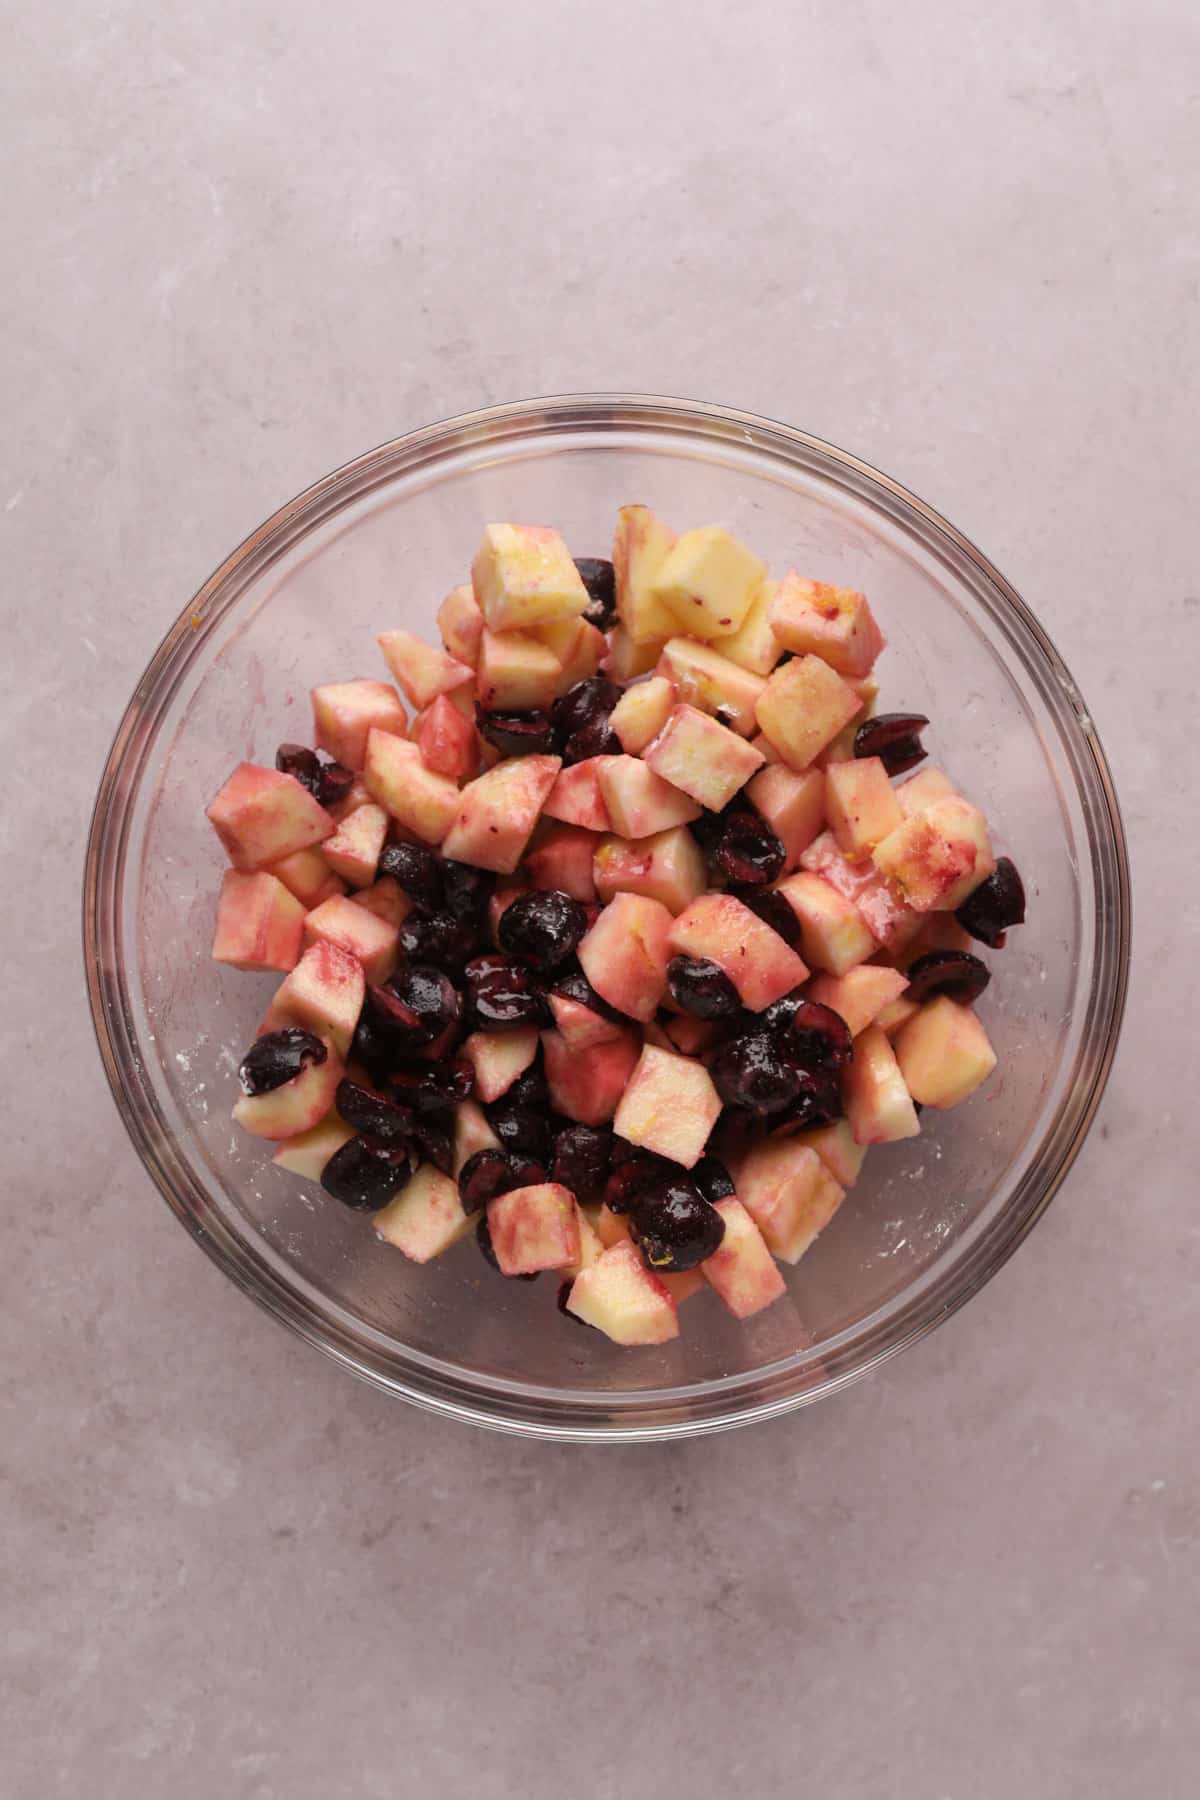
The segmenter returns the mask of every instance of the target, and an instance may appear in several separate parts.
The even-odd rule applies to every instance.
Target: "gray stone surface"
[[[7,8],[4,127],[3,746],[7,1219],[1,1260],[4,1795],[316,1800],[369,1796],[835,1795],[846,1800],[1117,1800],[1192,1796],[1200,1779],[1198,1365],[1196,684],[1200,653],[1196,536],[1198,21],[1192,0],[894,6],[878,0],[464,4],[61,4]],[[862,452],[934,502],[995,556],[1060,642],[1108,742],[1127,813],[1141,905],[1130,1019],[1102,1117],[1066,1189],[1020,1256],[952,1325],[836,1402],[749,1433],[655,1449],[548,1449],[441,1424],[358,1386],[254,1310],[185,1239],[134,1160],[102,1083],[82,994],[75,901],[93,787],[121,706],[167,622],[219,557],[283,498],[354,452],[438,415],[527,393],[625,386],[717,398],[786,418]]]

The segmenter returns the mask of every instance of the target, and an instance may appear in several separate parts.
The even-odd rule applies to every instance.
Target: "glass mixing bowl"
[[[454,1417],[541,1437],[618,1440],[683,1436],[770,1416],[842,1387],[944,1320],[997,1270],[1042,1213],[1070,1167],[1096,1109],[1115,1048],[1127,980],[1130,908],[1126,853],[1112,781],[1085,706],[1062,661],[1022,601],[976,549],[918,499],[855,458],[789,427],[708,405],[634,397],[582,396],[501,406],[412,433],[331,474],[275,514],[219,568],[175,622],[139,684],[119,728],[98,795],[85,876],[85,950],[92,1008],[103,1060],[123,1120],[163,1196],[209,1255],[248,1293],[312,1343],[387,1391]],[[208,955],[223,854],[202,810],[239,758],[270,762],[278,741],[309,737],[311,684],[383,672],[374,635],[392,626],[433,634],[435,606],[467,570],[485,521],[552,522],[578,554],[605,554],[619,504],[648,502],[677,527],[720,520],[771,563],[867,591],[890,642],[882,667],[884,706],[927,712],[931,755],[987,810],[998,845],[1016,859],[1029,889],[1029,920],[991,960],[995,978],[980,1007],[1001,1062],[985,1089],[956,1113],[929,1115],[920,1138],[874,1151],[837,1216],[788,1279],[789,1297],[742,1325],[708,1292],[687,1302],[677,1343],[623,1351],[557,1313],[552,1276],[528,1285],[495,1277],[470,1241],[423,1268],[376,1240],[369,1222],[271,1165],[268,1147],[231,1126],[236,1064],[263,1014],[274,980],[217,966]]]

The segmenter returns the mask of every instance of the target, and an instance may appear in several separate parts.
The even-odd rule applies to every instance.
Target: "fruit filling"
[[[994,853],[985,815],[925,758],[925,713],[875,711],[883,634],[864,593],[787,572],[779,579],[724,527],[675,531],[643,505],[620,511],[611,556],[575,558],[553,528],[488,524],[469,576],[436,609],[440,645],[391,629],[377,640],[394,683],[359,678],[313,688],[313,746],[284,741],[266,764],[240,763],[206,811],[227,854],[212,954],[219,963],[285,977],[240,1065],[236,1123],[275,1145],[274,1162],[370,1221],[381,1243],[422,1264],[469,1238],[498,1279],[531,1281],[552,1272],[558,1314],[626,1346],[655,1346],[679,1336],[679,1306],[698,1292],[745,1320],[787,1294],[781,1268],[806,1254],[860,1175],[868,1147],[912,1137],[985,1084],[997,1059],[977,1011],[992,973],[971,945],[998,948],[1026,916],[1025,886],[1011,858]]]

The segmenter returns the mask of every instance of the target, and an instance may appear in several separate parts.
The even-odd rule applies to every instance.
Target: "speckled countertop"
[[[17,5],[5,60],[4,627],[6,1149],[0,1527],[7,1550],[0,1698],[6,1798],[321,1800],[468,1794],[472,1800],[823,1794],[842,1800],[1184,1800],[1200,1783],[1198,1187],[1195,688],[1200,666],[1196,532],[1200,19],[1188,0],[1076,7],[776,3],[396,4]],[[1073,668],[1110,750],[1131,837],[1139,910],[1129,1023],[1101,1117],[1064,1191],[1021,1254],[950,1326],[839,1399],[767,1427],[673,1448],[556,1450],[465,1430],[387,1402],[281,1332],[200,1255],[155,1196],[120,1128],[95,1056],[80,977],[76,897],[92,791],[121,706],[169,619],[222,555],[290,492],[365,447],[448,412],[529,393],[620,387],[707,396],[788,419],[866,455],[930,500],[984,547],[1036,608]]]

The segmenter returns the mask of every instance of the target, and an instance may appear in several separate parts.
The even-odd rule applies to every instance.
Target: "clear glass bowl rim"
[[[520,1435],[559,1440],[623,1442],[678,1438],[753,1422],[809,1403],[856,1380],[946,1320],[998,1271],[1043,1214],[1074,1162],[1102,1096],[1118,1041],[1130,970],[1131,897],[1127,847],[1114,786],[1098,735],[1065,663],[1023,600],[984,555],[935,510],[875,467],[821,439],[776,421],[714,404],[651,395],[579,394],[524,400],[463,414],[389,441],[328,474],[276,511],[219,566],[180,613],[139,680],[115,734],[97,794],[87,849],[83,898],[83,949],[90,1006],[100,1054],[119,1113],[139,1155],[169,1206],[220,1268],[270,1313],[353,1372],[386,1391],[440,1414]],[[429,1359],[385,1358],[292,1287],[221,1220],[161,1118],[138,1041],[120,942],[130,820],[140,777],[157,730],[193,658],[252,581],[308,531],[398,474],[482,443],[605,427],[653,435],[656,429],[745,444],[835,481],[900,521],[953,566],[967,564],[1055,720],[1085,812],[1096,894],[1095,971],[1077,1079],[1043,1138],[1042,1152],[1015,1194],[969,1252],[841,1341],[834,1357],[798,1355],[764,1370],[690,1388],[580,1397],[479,1377]]]

